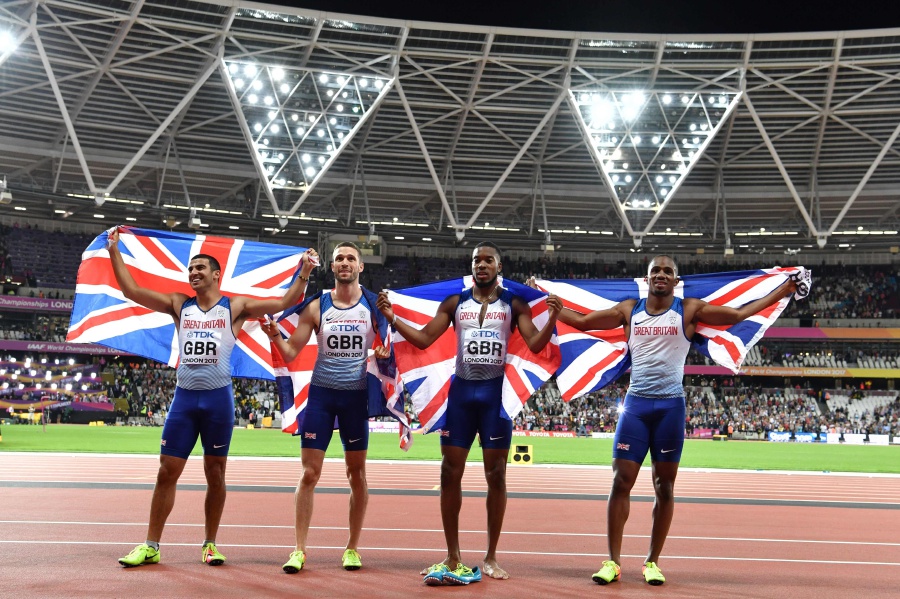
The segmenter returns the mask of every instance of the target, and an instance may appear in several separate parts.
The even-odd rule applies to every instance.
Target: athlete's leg
[[[174,505],[177,483],[200,433],[200,393],[176,387],[171,408],[162,430],[160,463],[151,503],[150,517],[147,537],[148,541],[159,542],[167,519]]]
[[[167,519],[174,505],[177,482],[186,464],[187,459],[163,454],[160,457],[160,465],[152,497],[149,523],[148,525],[147,540],[159,542]]]
[[[205,516],[205,541],[215,542],[218,528],[224,508],[226,497],[225,473],[227,457],[223,456],[204,455],[204,471],[207,483],[207,489],[204,506]]]
[[[503,412],[502,399],[502,377],[485,381],[478,381],[477,389],[479,433],[482,443],[485,474],[488,489],[486,501],[487,515],[488,548],[482,565],[483,573],[492,578],[503,579],[509,578],[508,573],[497,564],[496,552],[500,537],[507,504],[506,469],[512,434],[512,421],[499,415]]]
[[[459,541],[459,517],[462,501],[461,480],[464,473],[469,449],[450,445],[442,445],[442,452],[440,502],[442,521],[448,551],[447,558],[443,561],[453,570],[457,564],[462,562]]]
[[[204,471],[207,484],[207,490],[205,498],[205,541],[215,542],[225,503],[226,497],[225,470],[234,426],[234,404],[232,386],[228,386],[199,393],[200,397],[199,407],[203,416],[200,421],[199,428],[200,439],[204,450]]]
[[[679,465],[677,462],[658,462],[654,461],[652,465],[652,472],[655,496],[655,500],[652,515],[653,520],[649,553],[646,562],[658,562],[662,550],[673,518],[675,504],[674,497],[674,485]]]
[[[301,449],[302,475],[297,487],[295,495],[295,528],[296,550],[306,552],[307,539],[313,510],[314,490],[320,477],[325,455],[325,450],[307,448]]]
[[[350,489],[349,516],[349,536],[346,549],[357,549],[367,507],[368,499],[368,492],[366,476],[366,450],[359,451],[345,451],[345,459],[346,471]]]
[[[631,460],[620,458],[614,458],[612,464],[614,477],[607,508],[607,532],[609,559],[621,565],[621,552],[624,527],[630,513],[630,494],[639,472],[641,464]]]
[[[509,578],[508,573],[497,564],[496,552],[501,532],[507,503],[506,470],[509,449],[483,449],[485,475],[488,489],[486,502],[487,514],[488,549],[483,562],[483,571],[488,577],[503,579]]]
[[[658,417],[651,427],[651,443],[652,475],[654,487],[655,499],[653,510],[653,522],[647,562],[657,562],[663,548],[673,517],[675,504],[674,495],[674,488],[684,443],[685,402],[683,398],[669,398],[655,401]]]

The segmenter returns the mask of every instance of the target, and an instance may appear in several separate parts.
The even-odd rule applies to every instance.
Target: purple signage
[[[7,340],[0,340],[0,350],[23,351],[47,353],[85,354],[92,355],[132,355],[125,352],[94,344],[81,344],[58,342]]]
[[[69,299],[34,298],[4,295],[0,295],[0,309],[30,311],[71,312],[73,307],[73,300]]]

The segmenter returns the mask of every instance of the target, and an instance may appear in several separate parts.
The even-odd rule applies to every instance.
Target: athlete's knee
[[[617,469],[614,473],[611,495],[628,495],[636,482],[636,473],[633,473]]]
[[[366,473],[364,464],[348,464],[346,467],[346,476],[351,486],[360,484],[365,485],[366,483]]]
[[[204,460],[204,471],[208,486],[224,486],[225,482],[225,460]]]
[[[440,477],[442,486],[457,485],[460,483],[465,469],[465,463],[457,464],[444,458],[441,465],[441,473]]]
[[[661,501],[672,501],[674,498],[674,480],[668,477],[656,475],[653,479],[654,490],[656,498]]]
[[[321,475],[321,465],[317,464],[304,464],[300,483],[305,486],[315,486],[317,483]]]
[[[174,486],[182,473],[184,466],[183,460],[169,456],[164,456],[161,458],[156,482],[157,486]]]
[[[505,489],[506,485],[506,462],[497,462],[486,466],[485,471],[485,476],[488,487],[492,489]]]

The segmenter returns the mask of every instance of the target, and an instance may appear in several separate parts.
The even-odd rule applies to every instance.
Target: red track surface
[[[661,587],[647,587],[639,571],[648,544],[651,502],[635,500],[626,530],[622,581],[602,588],[589,580],[605,553],[604,501],[579,499],[579,495],[606,495],[611,477],[610,468],[510,467],[509,492],[540,494],[510,499],[500,549],[501,564],[512,573],[509,581],[488,580],[467,588],[430,588],[422,585],[418,570],[441,559],[445,552],[437,497],[402,493],[435,489],[440,468],[434,463],[370,463],[368,479],[372,492],[361,549],[365,568],[353,573],[340,569],[340,558],[346,538],[347,494],[318,494],[307,567],[292,577],[279,569],[293,546],[293,489],[299,472],[299,460],[232,459],[228,468],[229,495],[218,542],[229,563],[215,569],[201,564],[203,490],[180,490],[163,538],[161,564],[125,570],[115,560],[144,539],[151,487],[156,475],[156,458],[128,456],[0,454],[0,597],[234,597],[238,596],[377,597],[455,595],[505,597],[724,597],[783,598],[792,596],[880,598],[897,597],[900,577],[900,478],[887,476],[681,471],[676,493],[681,500],[705,498],[711,503],[681,502],[660,564],[669,581]],[[486,542],[484,500],[465,496],[461,518],[463,556],[470,565],[479,564]],[[341,462],[326,462],[319,488],[347,488]],[[485,491],[481,467],[471,464],[464,480],[464,491]],[[191,459],[181,482],[187,485],[203,485],[201,460]],[[643,472],[633,492],[636,500],[652,495],[648,472]],[[144,489],[103,488],[103,485],[146,484]],[[379,489],[399,490],[399,494],[378,494]]]

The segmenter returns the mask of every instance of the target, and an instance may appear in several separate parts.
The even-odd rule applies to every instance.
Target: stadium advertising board
[[[59,342],[4,340],[0,340],[0,350],[5,351],[19,351],[49,353],[84,354],[93,355],[132,355],[125,352],[103,346],[91,344],[78,344]]]
[[[798,432],[793,434],[794,438],[791,438],[792,433],[789,431],[770,431],[768,434],[768,440],[772,442],[788,442],[811,443],[817,442],[819,439],[818,434],[810,432]]]
[[[840,443],[852,445],[889,445],[890,437],[885,434],[872,434],[868,435],[868,440],[866,439],[867,435],[864,433],[843,433],[843,440],[841,440],[841,433],[827,433],[827,443],[832,444],[840,444]]]
[[[845,368],[839,367],[802,367],[798,368],[769,366],[765,367],[745,366],[740,369],[739,374],[743,376],[807,377],[812,378],[820,377],[831,378],[868,378],[891,379],[900,378],[900,369]],[[714,375],[733,376],[732,372],[724,367],[716,366],[685,366],[685,375]]]
[[[13,296],[0,295],[0,310],[70,313],[73,307],[73,300],[69,299],[34,298]]]

